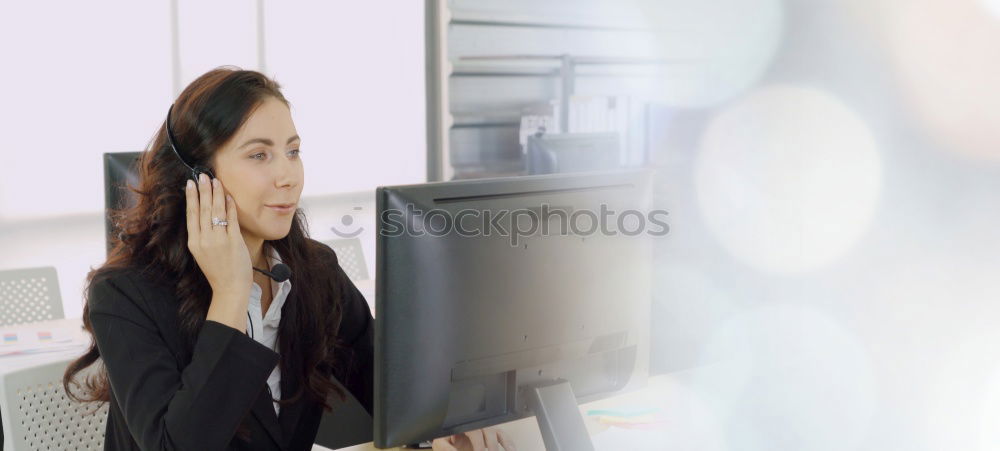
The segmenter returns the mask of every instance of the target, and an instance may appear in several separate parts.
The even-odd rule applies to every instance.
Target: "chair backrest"
[[[337,255],[339,263],[345,272],[352,281],[364,280],[368,280],[369,276],[360,239],[358,238],[349,238],[324,241],[322,242],[331,247]]]
[[[57,449],[102,450],[108,409],[108,403],[77,403],[70,400],[63,389],[62,376],[71,359],[59,361],[26,368],[0,375],[0,392],[2,396],[0,407],[5,445],[4,450],[28,451]]]
[[[42,267],[0,271],[0,326],[6,326],[55,319],[64,319],[64,314],[56,270],[52,267]]]

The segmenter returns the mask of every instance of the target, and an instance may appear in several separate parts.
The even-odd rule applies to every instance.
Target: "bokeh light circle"
[[[996,0],[955,0],[951,1],[909,0],[895,3],[884,16],[890,54],[895,66],[894,72],[907,104],[932,138],[947,150],[975,158],[1000,162],[1000,86],[997,82],[1000,78],[1000,3]]]
[[[693,386],[726,424],[727,436],[731,443],[740,443],[739,450],[799,449],[840,451],[858,448],[869,429],[877,406],[877,386],[869,351],[859,337],[826,312],[794,303],[783,302],[749,309],[717,330],[704,348],[709,361],[718,362],[719,355],[730,355],[729,359],[712,367],[717,370],[695,380]]]
[[[712,119],[702,138],[695,171],[696,187],[699,207],[708,225],[726,249],[751,266],[767,272],[790,273],[812,270],[827,264],[846,253],[868,227],[879,196],[881,177],[880,161],[875,142],[866,124],[834,96],[815,89],[785,85],[773,85],[756,91],[739,100]]]

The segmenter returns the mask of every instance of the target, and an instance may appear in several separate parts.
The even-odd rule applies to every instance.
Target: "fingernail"
[[[213,186],[215,187],[219,187],[219,183],[220,183],[218,179],[216,178],[214,179],[212,179]]]
[[[203,173],[199,175],[199,179],[200,183],[207,183],[208,181],[208,176]]]
[[[186,189],[193,189],[195,185],[194,184],[193,180],[188,179],[186,183]]]

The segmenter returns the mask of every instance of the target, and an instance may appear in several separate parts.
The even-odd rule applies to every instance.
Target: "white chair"
[[[75,403],[66,396],[62,383],[63,374],[71,360],[65,359],[60,361],[25,368],[0,375],[0,413],[3,429],[3,450],[31,451],[38,450],[68,449],[81,450],[103,450],[104,435],[108,409],[108,403]]]
[[[48,320],[64,318],[64,314],[56,270],[52,267],[42,267],[0,271],[0,326],[6,326]]]
[[[322,241],[332,248],[337,255],[339,263],[349,278],[353,281],[368,280],[369,276],[360,239],[358,238],[351,238]]]

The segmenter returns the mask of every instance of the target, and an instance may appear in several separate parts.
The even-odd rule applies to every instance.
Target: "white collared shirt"
[[[290,280],[279,283],[272,280],[270,284],[272,288],[272,300],[265,315],[261,310],[262,289],[256,282],[252,284],[248,308],[249,316],[246,330],[251,331],[252,339],[277,352],[277,344],[279,325],[281,317],[281,309],[291,289],[291,284]],[[280,365],[276,365],[266,381],[274,399],[281,399],[280,376]],[[280,257],[273,249],[269,259],[269,268],[281,262]],[[279,404],[274,402],[275,413],[278,414],[280,410]]]

